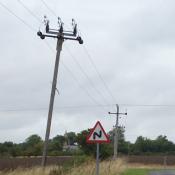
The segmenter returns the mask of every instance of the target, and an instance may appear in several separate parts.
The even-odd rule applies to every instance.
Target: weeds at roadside
[[[91,158],[86,158],[79,158],[71,162],[70,162],[63,166],[46,167],[44,170],[41,168],[36,168],[38,167],[27,169],[20,169],[20,168],[13,171],[3,172],[0,173],[0,175],[94,175],[95,173],[95,160]],[[102,161],[100,164],[100,175],[118,175],[123,171],[125,163],[126,162],[120,159],[119,159],[116,161],[112,161],[110,160],[106,161]]]

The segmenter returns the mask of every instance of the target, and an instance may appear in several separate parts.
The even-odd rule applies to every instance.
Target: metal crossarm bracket
[[[80,43],[78,44],[83,44],[83,40],[82,39],[77,33],[78,33],[77,30],[77,25],[74,19],[72,19],[72,23],[73,29],[72,31],[65,31],[63,27],[64,24],[63,23],[59,17],[58,20],[59,28],[57,29],[51,29],[49,23],[49,19],[48,21],[46,17],[44,17],[45,29],[45,33],[43,33],[40,31],[37,32],[37,34],[41,39],[45,39],[45,37],[60,38],[67,40],[76,40]]]

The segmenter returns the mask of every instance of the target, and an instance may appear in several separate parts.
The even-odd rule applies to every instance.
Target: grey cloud
[[[80,108],[58,108],[62,106],[73,106],[94,105],[93,101],[89,98],[84,89],[88,90],[92,96],[100,102],[104,104],[104,100],[96,93],[89,82],[84,76],[71,57],[66,49],[68,47],[86,72],[97,89],[99,89],[111,104],[115,103],[148,104],[175,104],[174,97],[174,35],[174,1],[141,1],[137,0],[133,1],[90,1],[86,2],[82,1],[47,1],[48,5],[69,25],[72,17],[77,19],[78,24],[82,30],[84,42],[89,52],[99,71],[114,95],[117,101],[113,101],[103,85],[84,51],[83,47],[74,42],[66,41],[61,54],[61,61],[59,69],[58,82],[58,88],[61,95],[56,95],[52,129],[52,136],[65,132],[65,130],[79,131],[93,126],[96,120],[101,120],[107,130],[111,129],[115,121],[115,117],[109,117],[106,112],[116,110],[115,106],[111,106],[102,108],[98,107]],[[37,133],[44,136],[51,85],[55,56],[55,52],[50,51],[43,41],[38,38],[35,32],[31,32],[28,28],[13,17],[4,9],[0,8],[2,25],[1,30],[1,59],[0,79],[1,83],[0,100],[0,109],[19,109],[22,111],[4,112],[0,113],[1,124],[0,125],[0,141],[11,140],[19,142],[24,140],[27,136],[33,133]],[[133,141],[140,134],[151,137],[164,133],[175,140],[170,131],[174,126],[167,121],[173,120],[174,110],[169,108],[163,109],[133,107],[122,106],[120,110],[124,111],[128,107],[128,117],[121,119],[121,124],[126,126],[126,138]],[[40,24],[15,1],[2,1],[18,15],[25,19],[28,23],[38,30]],[[40,1],[23,1],[41,20],[46,13],[53,24],[56,19]],[[79,83],[76,82],[72,76],[65,68],[63,63],[68,66],[76,77]],[[55,50],[56,40],[48,39],[48,41]],[[165,122],[165,114],[167,119]]]

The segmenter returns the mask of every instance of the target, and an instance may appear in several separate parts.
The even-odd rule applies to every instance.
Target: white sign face
[[[100,122],[98,121],[94,127],[91,131],[88,137],[87,138],[87,143],[108,143],[110,142],[109,138],[103,128]]]

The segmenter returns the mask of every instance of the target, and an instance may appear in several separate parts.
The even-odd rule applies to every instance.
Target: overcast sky
[[[83,1],[81,0],[45,0],[46,4],[52,10],[49,10],[41,0],[20,0],[28,9],[40,19],[40,23],[20,4],[19,0],[0,0],[0,2],[10,9],[13,15],[0,4],[1,37],[0,48],[0,116],[0,142],[8,141],[21,142],[25,140],[30,134],[37,134],[44,137],[48,110],[51,87],[56,50],[56,40],[46,38],[47,43],[52,47],[51,51],[45,41],[40,39],[36,34],[43,21],[43,16],[47,15],[51,26],[57,27],[57,19],[53,12],[63,19],[65,29],[71,29],[71,18],[76,19],[82,37],[84,41],[84,46],[74,41],[64,41],[63,48],[61,54],[61,60],[59,68],[57,88],[59,89],[60,94],[55,96],[55,102],[51,133],[51,137],[71,131],[77,132],[94,126],[97,120],[100,120],[106,131],[110,131],[115,123],[115,116],[109,116],[107,111],[116,112],[115,103],[120,104],[120,112],[128,112],[128,116],[121,116],[120,124],[126,127],[126,140],[135,141],[136,137],[140,135],[154,139],[160,134],[167,135],[169,139],[175,141],[174,129],[175,117],[175,32],[175,4],[174,0],[94,0]],[[27,26],[14,16],[14,14],[27,23],[30,27]],[[141,106],[143,105],[171,105],[169,106]]]

